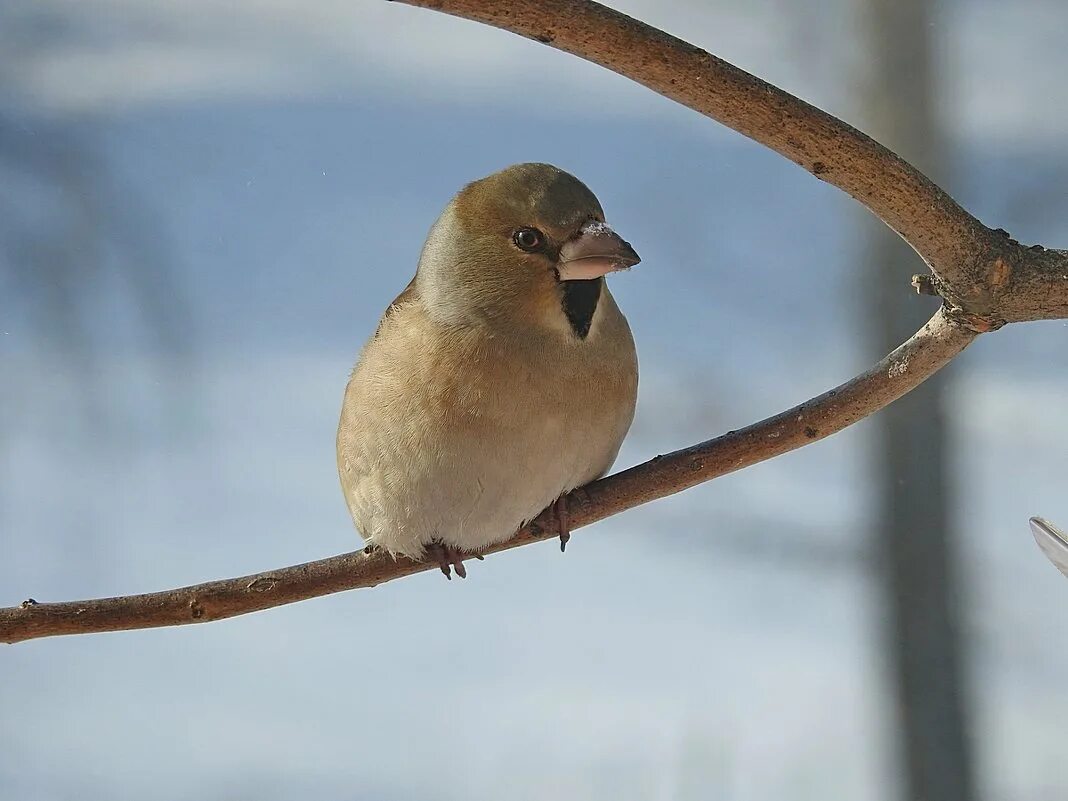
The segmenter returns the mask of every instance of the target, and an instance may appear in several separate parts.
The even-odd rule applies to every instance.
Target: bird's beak
[[[640,258],[633,248],[606,224],[598,221],[592,221],[585,224],[576,236],[569,240],[561,247],[557,269],[561,281],[594,279],[613,271],[630,268],[640,262]]]

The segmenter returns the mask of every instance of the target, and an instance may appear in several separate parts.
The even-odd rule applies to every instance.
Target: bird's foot
[[[463,561],[465,556],[483,560],[483,556],[479,554],[465,554],[458,549],[439,541],[433,541],[426,546],[427,553],[438,565],[442,573],[451,581],[453,568],[460,578],[467,578],[466,568]]]
[[[552,512],[552,522],[555,526],[560,540],[560,552],[566,552],[566,545],[570,539],[569,499],[573,497],[584,504],[589,502],[590,497],[584,488],[578,487],[559,497],[550,508]]]
[[[553,512],[553,516],[560,542],[560,549],[562,553],[566,551],[566,545],[570,538],[570,532],[567,493],[557,499],[552,506]]]

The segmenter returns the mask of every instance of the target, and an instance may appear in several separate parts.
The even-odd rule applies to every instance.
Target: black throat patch
[[[581,339],[585,339],[590,329],[602,289],[603,281],[602,276],[594,279],[562,281],[563,291],[562,307],[575,334]]]

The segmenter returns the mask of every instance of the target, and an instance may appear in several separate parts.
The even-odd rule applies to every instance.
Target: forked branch
[[[885,407],[946,365],[979,334],[1008,322],[1068,317],[1068,252],[1021,246],[1002,232],[986,228],[916,169],[879,144],[834,117],[685,42],[588,0],[401,0],[494,25],[548,44],[609,68],[722,123],[771,148],[853,196],[899,233],[926,261],[933,274],[921,283],[944,298],[945,305],[920,331],[867,372],[818,397],[762,422],[625,470],[574,492],[569,500],[570,526],[575,529],[822,439]],[[0,642],[12,643],[45,636],[135,629],[213,621],[341,591],[371,586],[433,568],[428,564],[360,551],[278,570],[157,593],[65,603],[24,602],[20,607],[0,609]],[[491,554],[555,536],[544,514],[509,540],[488,550]]]

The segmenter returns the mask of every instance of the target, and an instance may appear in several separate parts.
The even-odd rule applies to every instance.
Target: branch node
[[[933,276],[926,274],[914,274],[911,279],[911,284],[919,295],[942,296],[935,283]]]
[[[264,592],[272,590],[277,582],[276,577],[270,576],[259,576],[246,585],[246,590],[254,592]]]
[[[998,330],[1006,324],[1006,320],[969,312],[957,307],[945,306],[945,313],[946,319],[957,326],[965,328],[976,333],[986,333]]]

